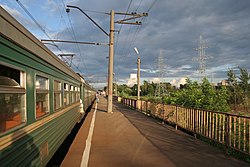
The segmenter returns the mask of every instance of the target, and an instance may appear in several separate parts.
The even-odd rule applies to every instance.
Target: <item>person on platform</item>
[[[95,99],[96,97],[96,102],[99,103],[99,92],[96,92]]]

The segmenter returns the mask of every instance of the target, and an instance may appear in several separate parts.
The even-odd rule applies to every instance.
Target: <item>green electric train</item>
[[[95,91],[90,85],[86,84],[83,78],[77,74],[55,55],[0,6],[0,167],[9,166],[45,166],[75,125],[83,118],[84,112],[93,102],[95,97]]]

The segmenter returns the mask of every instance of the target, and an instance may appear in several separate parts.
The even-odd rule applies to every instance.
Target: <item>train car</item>
[[[90,86],[84,82],[84,79],[77,74],[55,55],[28,31],[0,6],[0,166],[45,166],[72,129],[83,116],[84,111],[93,103],[95,92]]]

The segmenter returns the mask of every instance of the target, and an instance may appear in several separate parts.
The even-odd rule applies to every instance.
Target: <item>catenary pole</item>
[[[109,61],[108,78],[108,101],[107,112],[110,113],[114,113],[112,112],[113,90],[113,70],[114,54],[114,14],[115,16],[114,10],[111,10],[110,15],[110,26],[109,43]]]
[[[103,29],[89,16],[81,9],[79,7],[70,5],[67,5],[68,9],[67,7],[66,12],[70,12],[69,8],[75,8],[79,10],[89,19],[102,31],[107,35],[109,36],[109,56],[108,75],[108,92],[107,111],[109,113],[114,113],[112,112],[113,94],[113,77],[114,71],[113,73],[114,55],[114,25],[115,23],[122,24],[141,25],[141,23],[140,21],[132,22],[126,22],[132,20],[139,18],[143,16],[148,16],[148,13],[144,13],[140,14],[132,13],[131,14],[127,13],[115,13],[114,10],[111,10],[109,14],[110,14],[110,32],[109,34]],[[114,20],[115,14],[126,15],[132,16],[129,18],[128,18],[121,20],[115,22]],[[104,45],[101,43],[96,43],[82,42],[81,43],[87,44]],[[81,42],[77,42],[75,43],[79,43]],[[138,60],[139,62],[141,61],[139,60]]]

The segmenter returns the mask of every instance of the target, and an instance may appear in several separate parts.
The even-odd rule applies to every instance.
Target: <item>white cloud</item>
[[[161,81],[161,79],[159,78],[154,78],[149,81],[155,83],[160,83]]]
[[[182,85],[186,84],[186,78],[181,78],[179,79],[174,79],[170,82],[171,84],[172,85],[177,87],[181,87],[179,86]]]
[[[21,17],[21,13],[17,10],[8,6],[4,4],[0,4],[9,14],[17,18],[20,18]]]
[[[123,81],[128,79],[129,74],[137,71],[136,61],[137,57],[133,49],[136,45],[140,53],[141,59],[141,77],[147,80],[158,77],[156,63],[161,47],[164,51],[164,62],[167,66],[164,77],[174,79],[172,82],[176,84],[183,83],[185,77],[195,78],[199,78],[199,62],[191,60],[193,57],[197,57],[198,53],[192,48],[197,48],[197,42],[201,34],[209,47],[206,51],[206,55],[212,56],[214,59],[208,59],[207,64],[207,72],[212,73],[215,78],[226,78],[226,72],[229,66],[243,66],[250,70],[249,56],[250,50],[249,44],[250,38],[249,20],[250,16],[250,1],[240,1],[235,4],[235,0],[213,0],[209,3],[205,0],[191,0],[187,1],[179,0],[169,0],[167,1],[157,1],[149,12],[149,16],[142,20],[142,26],[138,26],[122,25],[115,24],[115,30],[121,29],[121,33],[115,33],[115,62],[114,67],[117,79]],[[62,1],[41,1],[23,0],[22,2],[29,11],[54,39],[63,39],[74,40],[72,29],[73,28],[77,41],[104,42],[108,42],[108,37],[103,34],[89,19],[76,10],[66,13]],[[61,44],[57,43],[61,50],[66,53],[74,53],[78,56],[74,61],[79,67],[84,75],[88,76],[97,74],[107,76],[107,65],[108,47],[104,46],[77,45]],[[107,0],[98,1],[88,0],[83,1],[75,0],[64,0],[64,5],[74,5],[83,9],[104,29],[109,33],[109,16],[102,13],[108,12],[112,9],[119,12],[126,12],[129,2],[127,1]],[[26,27],[39,38],[47,38],[44,34],[25,13],[16,2],[6,0],[2,0],[0,4],[5,8]],[[138,8],[137,12],[143,12],[147,11],[152,3],[151,1],[141,1],[140,7],[138,1],[132,1],[129,12],[135,11]],[[56,47],[47,46],[57,54],[61,52]],[[114,20],[118,20],[124,17],[116,15]],[[95,12],[89,12],[88,10],[97,11]],[[70,17],[71,25],[69,22]]]

